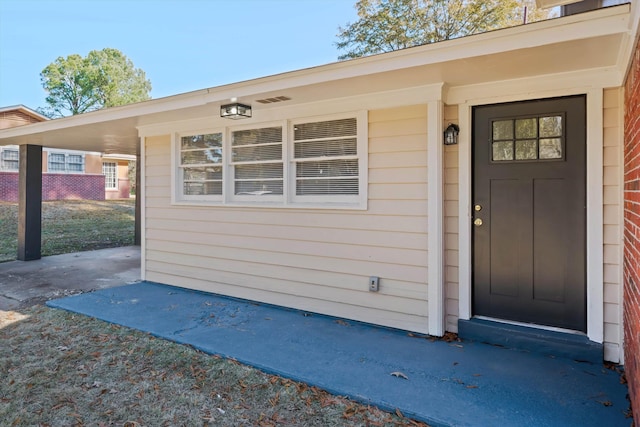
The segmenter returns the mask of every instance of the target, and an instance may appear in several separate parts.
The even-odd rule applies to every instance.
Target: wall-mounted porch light
[[[458,144],[459,126],[455,124],[451,123],[449,125],[444,132],[444,144],[447,145],[453,145]]]
[[[250,105],[248,105],[237,103],[231,103],[233,104],[222,105],[220,108],[220,115],[222,118],[235,119],[239,119],[248,118],[252,117],[252,109]]]

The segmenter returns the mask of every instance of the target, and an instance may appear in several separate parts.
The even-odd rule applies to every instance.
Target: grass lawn
[[[49,201],[42,203],[42,255],[47,256],[66,253],[132,245],[134,233],[134,199],[126,200],[93,201],[83,200]],[[0,262],[15,260],[17,255],[17,230],[18,224],[17,211],[17,204],[13,203],[0,202]]]
[[[293,381],[270,375],[230,360],[204,354],[186,346],[173,343],[130,329],[113,325],[88,317],[35,305],[20,312],[0,312],[0,426],[19,426],[285,426],[325,427],[338,426],[426,426],[404,417],[401,413],[390,414]]]

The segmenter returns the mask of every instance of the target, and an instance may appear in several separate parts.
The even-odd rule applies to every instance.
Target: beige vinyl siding
[[[603,101],[604,113],[603,120],[604,125],[603,140],[603,220],[604,298],[604,359],[611,361],[619,361],[622,335],[621,322],[621,308],[620,304],[622,288],[621,275],[622,267],[621,263],[622,243],[621,229],[622,191],[621,183],[622,171],[622,102],[623,98],[621,89],[605,89]]]
[[[270,303],[425,333],[428,327],[427,298],[427,163],[426,140],[427,106],[410,106],[402,109],[369,111],[369,153],[368,210],[341,210],[208,206],[203,205],[189,206],[171,204],[171,136],[146,138],[145,148],[146,210],[145,236],[147,280]],[[380,290],[377,294],[368,291],[368,276],[380,276]]]
[[[445,255],[444,259],[445,267],[444,275],[445,285],[445,308],[446,330],[452,332],[458,332],[459,295],[458,270],[459,266],[458,205],[459,201],[458,174],[459,170],[458,153],[458,145],[444,146],[444,247]],[[445,130],[450,123],[458,123],[458,105],[446,105],[444,109],[444,126]]]

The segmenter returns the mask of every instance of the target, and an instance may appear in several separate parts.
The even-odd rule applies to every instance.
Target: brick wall
[[[0,201],[14,202],[18,202],[18,179],[19,175],[15,172],[0,172]]]
[[[78,199],[91,200],[105,200],[105,180],[104,175],[70,174],[47,174],[42,175],[42,200],[53,200]],[[18,173],[14,172],[0,172],[0,201],[18,202]]]
[[[640,51],[637,47],[629,74],[625,86],[625,124],[624,147],[624,262],[623,266],[624,288],[624,305],[623,309],[625,344],[625,367],[632,407],[636,415],[636,425],[640,425]]]

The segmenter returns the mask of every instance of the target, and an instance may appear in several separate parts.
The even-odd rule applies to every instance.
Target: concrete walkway
[[[85,292],[112,287],[134,282],[140,280],[140,247],[131,246],[51,256],[32,261],[15,261],[0,263],[0,310],[13,310],[44,302],[48,300]]]
[[[398,409],[408,416],[438,426],[630,426],[631,420],[624,417],[630,405],[626,398],[627,386],[620,383],[620,373],[602,365],[551,357],[472,342],[448,342],[413,336],[404,332],[318,315],[147,282],[133,284],[49,301],[49,306],[80,313],[144,331],[174,341],[191,345],[205,352],[232,358],[265,371],[317,386],[335,394],[342,395],[392,411]]]

